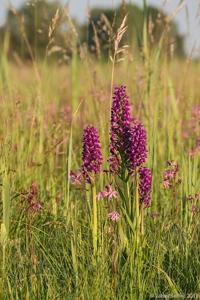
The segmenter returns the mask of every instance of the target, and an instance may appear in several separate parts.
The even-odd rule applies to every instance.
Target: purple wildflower
[[[117,211],[113,211],[113,212],[108,213],[108,217],[111,221],[116,222],[120,219],[120,215]]]
[[[42,209],[43,208],[41,203],[39,202],[33,202],[30,207],[33,211],[33,212],[37,212],[36,213],[41,211]]]
[[[113,172],[119,172],[120,162],[124,160],[124,164],[130,173],[132,173],[136,167],[141,166],[146,160],[147,155],[146,142],[146,132],[142,124],[138,122],[131,123],[130,108],[128,96],[126,94],[126,87],[123,86],[115,88],[112,106],[111,115],[111,120],[110,143],[110,158],[109,156],[110,170]]]
[[[118,196],[118,195],[117,191],[113,190],[111,185],[108,185],[106,186],[104,191],[98,193],[97,195],[97,199],[99,200],[103,198],[106,198],[107,196],[108,200],[112,200],[113,198],[117,198]]]
[[[149,168],[143,167],[139,169],[139,180],[140,178],[139,187],[139,193],[141,202],[143,202],[145,206],[146,207],[150,207],[151,197],[151,188],[152,176],[151,171]]]
[[[132,173],[135,168],[140,166],[145,162],[147,157],[146,138],[146,132],[142,124],[138,122],[134,122],[134,126],[127,130],[126,129],[125,135],[125,139],[124,146],[125,150],[126,166],[130,173]]]
[[[130,114],[130,108],[129,101],[128,97],[126,93],[126,89],[125,85],[120,87],[116,87],[114,93],[111,112],[111,120],[110,143],[110,159],[109,157],[110,168],[112,172],[116,172],[119,170],[120,158],[120,153],[123,152],[124,144],[124,140],[123,140],[125,128],[129,127],[131,119]]]
[[[102,155],[100,146],[99,135],[97,129],[91,126],[89,126],[84,129],[83,139],[83,143],[82,162],[83,160],[82,169],[82,173],[85,179],[90,183],[91,181],[90,175],[93,174],[98,174],[100,171],[102,163]]]

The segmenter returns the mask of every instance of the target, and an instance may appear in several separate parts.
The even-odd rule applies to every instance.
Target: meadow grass
[[[0,130],[0,147],[1,221],[1,252],[2,258],[1,271],[1,299],[145,299],[154,298],[159,295],[170,295],[178,298],[192,293],[194,298],[200,296],[200,281],[199,212],[193,213],[188,196],[200,192],[200,154],[189,155],[200,132],[199,122],[195,133],[189,128],[193,106],[199,104],[199,64],[189,60],[181,61],[161,55],[159,47],[141,59],[138,55],[126,56],[123,61],[115,65],[94,60],[87,54],[81,60],[76,52],[70,65],[59,65],[45,61],[37,61],[34,65],[21,63],[15,64],[8,61],[4,50],[0,55],[0,115],[2,120]],[[107,208],[110,204],[105,199],[98,202],[98,244],[97,253],[93,254],[92,217],[92,198],[89,188],[76,188],[70,184],[70,171],[81,169],[82,131],[86,125],[92,124],[99,129],[103,158],[103,169],[108,171],[109,140],[110,100],[111,86],[126,84],[132,107],[132,115],[142,121],[147,131],[148,141],[148,166],[153,172],[151,208],[145,209],[144,234],[140,239],[139,249],[135,246],[134,225],[127,212],[119,203],[121,217],[119,222],[113,223],[108,219]],[[178,164],[181,181],[174,192],[163,188],[162,183],[167,160],[175,160]],[[33,183],[38,186],[37,199],[43,204],[43,209],[35,214],[28,208],[27,196]],[[104,172],[99,175],[96,182],[97,192],[102,191],[109,180],[109,175]],[[118,201],[126,200],[127,194],[121,193]],[[173,209],[176,201],[177,209]]]

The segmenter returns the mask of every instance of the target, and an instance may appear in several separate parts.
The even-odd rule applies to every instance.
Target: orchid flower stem
[[[134,199],[135,203],[135,225],[136,241],[136,245],[138,245],[139,239],[139,233],[140,227],[139,229],[140,223],[140,217],[139,204],[139,200],[138,183],[138,179],[137,170],[135,170],[134,185],[135,191],[135,195]]]
[[[138,174],[138,171],[136,168],[135,172],[134,181],[135,198],[134,196],[135,206],[134,222],[135,224],[135,256],[136,260],[137,278],[137,283],[140,290],[141,282],[141,276],[142,256],[142,248],[140,242],[140,233],[144,232],[143,231],[143,207],[140,207],[139,196]]]
[[[144,205],[142,202],[141,206],[140,215],[140,223],[141,235],[144,235]]]
[[[131,200],[129,188],[129,184],[127,180],[126,185],[126,190],[128,202],[130,214],[132,214]]]
[[[130,195],[129,186],[128,182],[124,182],[124,188],[126,200],[126,203],[130,216],[132,211],[131,204],[131,200]]]
[[[93,247],[94,255],[96,255],[97,249],[97,206],[96,191],[96,187],[95,183],[96,182],[92,183],[92,191],[93,207],[93,220],[92,224],[93,240]]]

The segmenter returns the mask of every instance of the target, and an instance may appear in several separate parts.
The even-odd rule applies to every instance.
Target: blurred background
[[[165,47],[162,46],[163,51],[168,51],[180,58],[187,56],[198,59],[200,52],[200,37],[199,33],[200,25],[200,1],[196,0],[150,0],[146,1],[138,0],[133,1],[109,0],[76,0],[70,1],[58,0],[54,1],[36,0],[29,1],[19,0],[1,0],[0,19],[0,37],[1,47],[5,47],[5,42],[9,57],[16,59],[30,59],[31,52],[34,57],[58,57],[63,61],[69,61],[71,54],[71,50],[75,42],[78,48],[82,45],[86,45],[91,54],[99,58],[105,58],[109,56],[112,51],[111,44],[114,34],[121,23],[125,15],[128,14],[128,29],[123,39],[123,43],[128,45],[136,54],[143,47],[142,43],[143,25],[146,13],[148,16],[148,30],[149,42],[152,48],[162,40]],[[76,42],[72,36],[76,36]],[[143,10],[145,5],[147,9]]]

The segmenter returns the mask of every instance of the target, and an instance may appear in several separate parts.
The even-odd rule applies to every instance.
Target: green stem
[[[93,233],[93,249],[95,255],[97,251],[97,207],[96,190],[96,186],[94,182],[92,185],[92,191],[93,207],[93,229],[92,227]]]
[[[135,171],[134,183],[135,193],[134,201],[135,201],[135,244],[135,257],[137,273],[137,282],[139,291],[140,291],[141,285],[141,278],[142,254],[142,250],[140,242],[140,233],[143,231],[143,222],[141,218],[142,218],[142,207],[140,212],[139,193],[138,179],[137,168]]]
[[[144,235],[144,205],[143,202],[141,206],[140,217],[140,223],[141,235]]]
[[[126,199],[126,203],[125,203],[127,208],[128,208],[129,215],[132,217],[132,213],[131,200],[129,189],[129,186],[128,181],[123,181],[124,186],[124,190]]]
[[[127,180],[126,185],[126,193],[129,205],[129,212],[132,218],[132,210],[131,199],[129,189],[129,184]]]
[[[140,221],[139,223],[140,219],[139,204],[139,198],[138,187],[137,170],[135,172],[134,183],[136,184],[134,185],[135,191],[135,195],[134,199],[135,203],[135,222],[136,238],[136,245],[138,245],[139,233],[140,227],[139,229]]]

